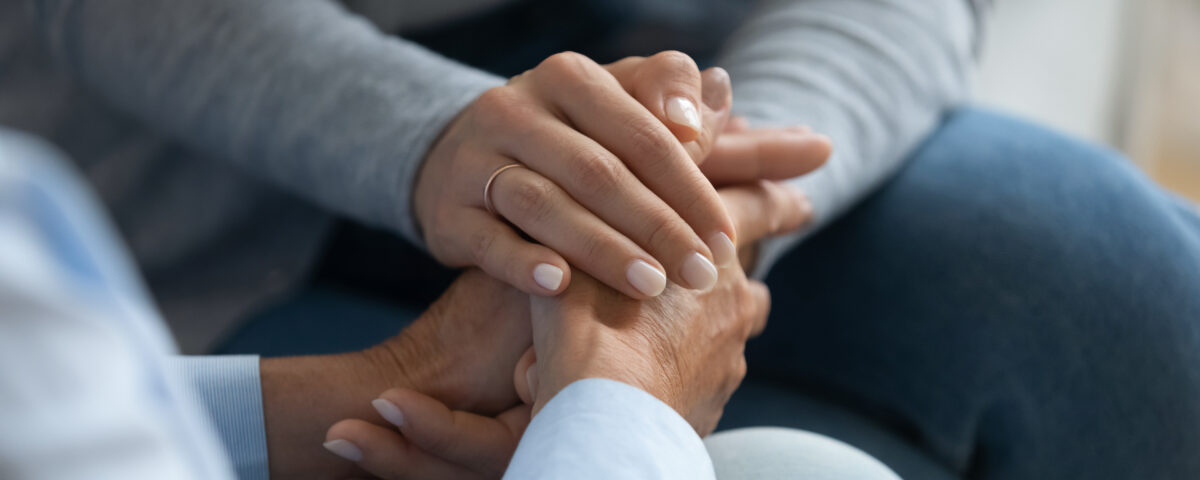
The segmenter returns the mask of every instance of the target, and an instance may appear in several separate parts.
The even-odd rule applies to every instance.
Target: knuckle
[[[484,266],[489,258],[495,244],[498,233],[492,228],[481,228],[473,231],[470,235],[470,255],[476,265]]]
[[[749,290],[748,286],[743,285],[737,289],[735,298],[738,318],[741,325],[752,325],[758,314],[758,306],[754,294]]]
[[[523,124],[519,119],[520,115],[525,111],[525,107],[519,94],[513,88],[506,86],[498,86],[485,91],[475,100],[474,105],[477,117],[482,124],[488,126],[510,126]]]
[[[518,279],[527,278],[528,276],[526,272],[531,272],[533,269],[526,269],[525,265],[524,256],[520,255],[512,255],[507,257],[504,262],[503,271],[506,276],[505,279]],[[516,285],[520,288],[522,286]]]
[[[654,55],[650,60],[665,69],[672,71],[676,71],[688,73],[695,72],[698,76],[699,70],[697,64],[692,57],[682,52],[674,50],[669,50]]]
[[[621,168],[623,168],[616,159],[588,150],[580,150],[573,157],[571,170],[574,176],[574,183],[581,189],[580,193],[586,196],[598,197],[608,195],[616,191],[621,178]]]
[[[732,379],[735,389],[737,384],[740,384],[747,374],[748,368],[744,354],[738,354],[736,357],[732,372]]]
[[[558,53],[550,56],[539,65],[537,70],[553,78],[568,80],[579,80],[588,78],[594,64],[591,59],[579,53],[567,51]]]
[[[690,244],[689,238],[691,235],[691,230],[680,222],[665,214],[653,217],[654,225],[650,231],[646,239],[649,245],[666,247]]]
[[[672,136],[669,140],[662,130],[662,125],[645,119],[639,119],[628,123],[629,129],[627,137],[631,148],[639,158],[636,160],[648,165],[663,165],[668,163],[668,159],[672,157],[675,152],[673,142],[677,143]]]
[[[539,222],[546,219],[552,208],[552,200],[554,185],[544,180],[532,180],[534,181],[519,182],[513,186],[509,194],[517,217],[522,217],[534,222]]]
[[[595,233],[584,235],[579,245],[580,251],[584,258],[591,259],[599,259],[604,258],[604,254],[607,250],[607,246],[614,240],[606,232],[595,232]]]

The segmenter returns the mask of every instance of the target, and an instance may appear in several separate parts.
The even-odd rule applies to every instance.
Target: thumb
[[[719,143],[718,139],[725,130],[727,125],[730,121],[732,102],[732,90],[730,78],[727,72],[718,66],[701,71],[702,91],[702,107],[703,127],[693,142],[684,143],[684,147],[695,163],[701,165],[708,161],[712,153]]]
[[[456,464],[462,465],[477,471],[503,471],[530,419],[530,410],[528,406],[522,405],[504,412],[494,419],[462,411],[453,411],[440,401],[415,391],[404,389],[390,389],[371,403],[384,419],[398,428],[403,436],[414,445],[434,455]]]

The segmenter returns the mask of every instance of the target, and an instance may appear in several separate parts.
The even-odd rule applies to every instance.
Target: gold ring
[[[509,169],[519,167],[523,167],[523,165],[518,163],[511,163],[497,168],[490,176],[485,185],[483,192],[483,197],[485,210],[490,214],[494,216],[498,216],[497,212],[494,209],[490,196],[493,183],[500,174]]]

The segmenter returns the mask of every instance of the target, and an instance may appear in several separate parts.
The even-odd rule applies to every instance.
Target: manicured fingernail
[[[357,446],[346,440],[340,439],[324,442],[323,447],[342,458],[355,462],[363,460],[363,453]]]
[[[394,403],[382,398],[377,398],[371,402],[372,405],[383,418],[397,427],[403,426],[404,422],[404,414]]]
[[[534,279],[537,284],[545,289],[552,291],[557,291],[561,284],[564,276],[563,270],[556,266],[549,264],[542,263],[534,267],[533,274]]]
[[[627,279],[632,286],[644,295],[651,297],[655,297],[659,295],[664,291],[666,284],[666,277],[664,273],[645,261],[641,260],[636,260],[627,267]]]
[[[812,221],[813,211],[813,207],[810,199],[804,192],[797,188],[788,188],[796,199],[802,216],[801,224],[805,225]]]
[[[682,97],[672,97],[666,101],[666,110],[667,116],[670,121],[687,127],[697,132],[702,128],[700,115],[696,106],[692,101]]]
[[[696,290],[706,291],[711,288],[716,284],[718,277],[718,271],[712,262],[707,258],[697,252],[693,252],[685,261],[681,271],[683,279],[687,282],[689,287]]]
[[[709,236],[707,243],[708,247],[712,251],[714,259],[718,265],[723,267],[731,265],[737,261],[737,254],[736,247],[730,237],[723,232],[718,232]]]

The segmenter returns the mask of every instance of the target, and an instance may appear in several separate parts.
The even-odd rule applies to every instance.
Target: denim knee
[[[1095,474],[1090,478],[1178,478],[1200,473],[1200,370],[1200,260],[1200,221],[1118,154],[1012,118],[978,110],[953,113],[893,181],[843,218],[784,257],[766,280],[774,292],[772,319],[762,337],[747,347],[751,376],[805,386],[862,409],[915,437],[953,470],[966,473],[1017,472],[1007,478],[1062,478],[1061,474]]]

